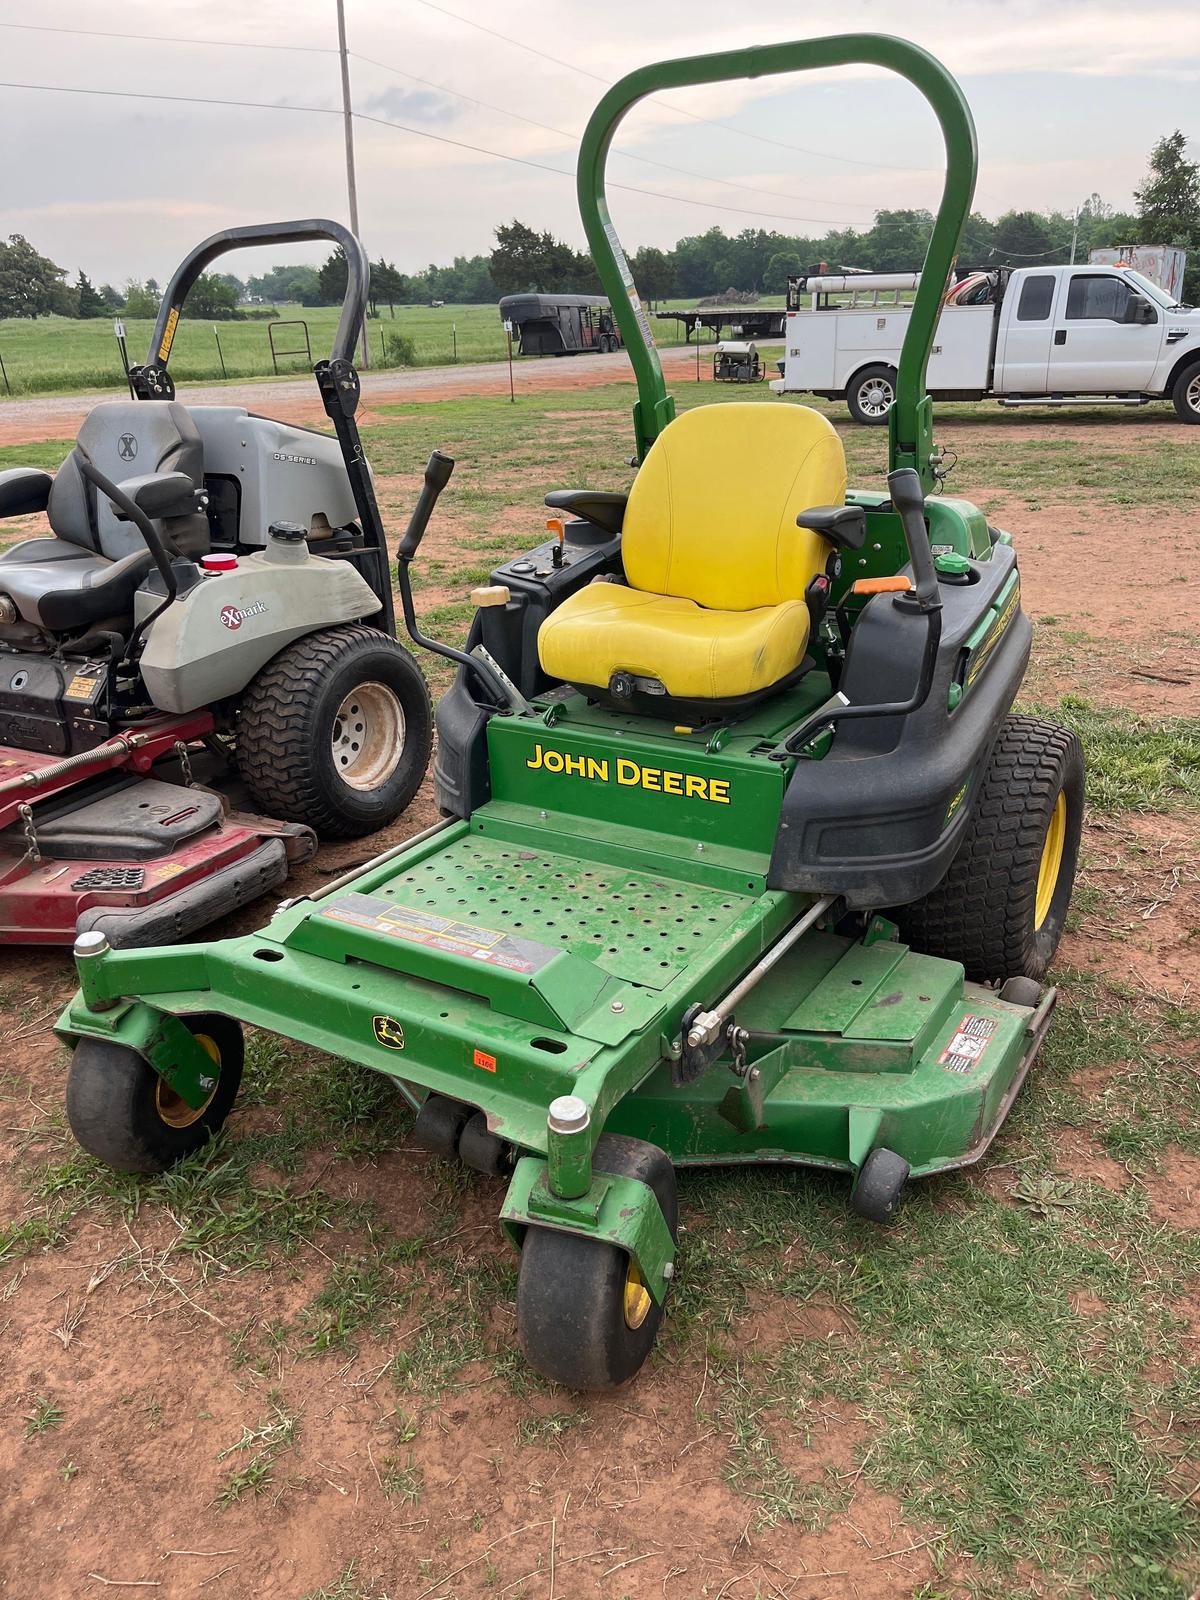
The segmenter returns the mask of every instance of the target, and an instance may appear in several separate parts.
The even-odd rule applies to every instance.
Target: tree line
[[[933,223],[932,213],[921,209],[879,210],[870,229],[833,229],[818,237],[747,228],[731,236],[718,226],[679,240],[671,251],[647,245],[633,253],[630,264],[641,295],[649,300],[702,297],[731,290],[744,294],[782,294],[789,276],[817,270],[915,271],[920,267]],[[1138,244],[1180,245],[1191,253],[1184,292],[1200,299],[1200,163],[1188,161],[1186,137],[1178,130],[1156,142],[1132,211],[1117,211],[1094,193],[1074,216],[1063,212],[1009,211],[993,221],[972,212],[959,247],[959,264],[975,268],[1066,263],[1074,243],[1076,260],[1086,260],[1092,248]],[[495,229],[495,249],[407,275],[382,258],[371,264],[371,313],[406,304],[495,302],[501,295],[522,292],[600,292],[599,280],[591,256],[516,219]],[[0,317],[154,317],[162,293],[155,279],[96,287],[81,269],[75,280],[18,234],[0,242]],[[211,321],[272,315],[274,304],[334,305],[344,297],[347,271],[344,257],[337,250],[320,266],[279,266],[244,281],[229,273],[200,275],[189,294],[188,312]]]
[[[749,227],[731,236],[718,226],[680,240],[671,251],[645,245],[630,257],[630,267],[639,292],[645,299],[696,298],[723,292],[782,294],[790,276],[818,270],[918,271],[935,219],[927,209],[879,210],[869,230],[835,229],[818,236],[792,235]],[[1074,243],[1075,259],[1086,261],[1091,249],[1112,246],[1169,244],[1190,250],[1187,291],[1200,298],[1200,164],[1187,160],[1185,135],[1178,131],[1158,141],[1151,152],[1147,177],[1135,194],[1135,210],[1117,211],[1094,192],[1074,215],[1063,212],[1010,211],[993,220],[972,212],[964,228],[959,247],[958,264],[972,268],[1067,263]],[[516,220],[496,230],[497,246],[490,259],[491,275],[501,292],[596,292],[600,286],[591,257]]]

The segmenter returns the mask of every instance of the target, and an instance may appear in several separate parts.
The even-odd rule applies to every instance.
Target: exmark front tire
[[[653,1301],[629,1255],[612,1244],[532,1225],[523,1240],[517,1300],[517,1336],[527,1360],[542,1376],[574,1389],[600,1392],[614,1388],[634,1377],[650,1353],[664,1310]],[[593,1155],[593,1170],[637,1179],[654,1191],[673,1239],[678,1223],[675,1175],[670,1159],[657,1147],[633,1138],[605,1134],[598,1139]]]
[[[1200,424],[1200,362],[1196,362],[1184,368],[1174,383],[1171,396],[1174,407],[1180,420],[1190,424]]]
[[[432,708],[424,679],[411,653],[388,635],[360,624],[313,633],[283,650],[254,679],[243,697],[238,718],[237,750],[240,770],[257,805],[271,817],[306,824],[326,839],[356,838],[387,826],[409,806],[427,770],[432,744]]]
[[[1014,715],[1005,720],[963,838],[946,877],[927,897],[893,913],[906,942],[922,952],[961,962],[969,980],[1000,983],[1018,976],[1041,980],[1055,954],[1065,923],[1076,870],[1084,807],[1084,764],[1078,736],[1060,726],[1033,717]]]
[[[864,368],[855,375],[846,391],[846,402],[852,418],[862,426],[884,426],[896,395],[896,373],[894,369],[881,363]]]
[[[68,1073],[65,1108],[71,1130],[81,1147],[116,1170],[160,1174],[201,1148],[221,1129],[232,1108],[241,1080],[244,1056],[241,1028],[234,1020],[215,1014],[195,1014],[182,1019],[213,1061],[213,1084],[207,1100],[199,1109],[189,1106],[138,1053],[116,1042],[86,1037],[75,1046]]]

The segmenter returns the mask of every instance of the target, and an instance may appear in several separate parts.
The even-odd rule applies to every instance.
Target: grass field
[[[11,393],[18,395],[122,387],[123,371],[110,317],[85,321],[56,317],[35,319],[0,319],[0,352]],[[440,307],[398,306],[394,320],[385,306],[369,323],[370,357],[373,366],[394,366],[383,345],[388,332],[400,332],[414,340],[418,366],[504,359],[507,342],[495,304]],[[172,371],[178,381],[215,380],[269,375],[273,372],[267,321],[206,322],[184,315],[172,354]],[[311,308],[280,306],[279,319],[305,319],[314,361],[328,355],[339,313],[334,307]],[[130,364],[144,361],[154,327],[150,320],[124,320]],[[667,346],[683,342],[680,323],[654,321],[657,342]],[[304,348],[303,328],[280,328],[275,341],[281,350]],[[279,360],[280,372],[300,372],[309,368],[304,356]],[[665,301],[662,309],[694,304],[682,301]],[[0,379],[0,400],[6,391]]]
[[[529,1374],[512,1347],[516,1263],[493,1227],[501,1186],[413,1151],[408,1113],[380,1078],[266,1036],[252,1037],[240,1107],[218,1144],[161,1180],[115,1175],[74,1148],[62,1119],[63,1053],[45,1030],[73,981],[65,956],[9,957],[0,985],[0,1167],[1,1475],[21,1492],[5,1555],[23,1596],[86,1592],[87,1575],[212,1600],[271,1593],[314,1600],[461,1600],[481,1596],[691,1600],[1188,1600],[1200,1582],[1200,858],[1200,596],[1189,579],[1200,556],[1200,449],[1163,409],[1034,418],[969,405],[939,409],[938,437],[963,457],[952,484],[1016,537],[1036,644],[1023,700],[1076,727],[1087,749],[1089,800],[1081,874],[1056,973],[1062,1000],[1042,1058],[983,1165],[914,1188],[894,1229],[881,1232],[848,1213],[841,1179],[777,1168],[681,1176],[682,1259],[656,1356],[633,1387],[599,1401],[552,1389]],[[627,483],[630,387],[383,407],[365,435],[389,529],[400,529],[433,446],[458,462],[420,555],[418,604],[433,633],[461,642],[471,585],[542,533],[544,488]],[[829,407],[848,449],[851,483],[877,482],[885,441]],[[0,450],[0,466],[62,458],[58,443]],[[44,1581],[57,1536],[68,1581]],[[682,386],[681,405],[726,397]],[[327,872],[370,851],[330,856]]]

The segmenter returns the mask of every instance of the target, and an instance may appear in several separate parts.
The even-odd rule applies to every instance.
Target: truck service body
[[[1139,405],[1154,399],[1172,399],[1181,420],[1200,424],[1200,310],[1184,305],[1132,268],[1090,265],[1004,269],[981,278],[970,294],[943,307],[928,367],[928,391],[937,400],[970,400],[996,396],[1005,405],[1091,403]],[[888,276],[799,279],[789,296],[783,376],[771,384],[776,393],[812,393],[831,399],[845,397],[857,421],[883,424],[894,393],[894,377],[912,308],[899,302],[899,291],[917,280]],[[803,312],[797,306],[799,288],[812,291],[813,309]],[[834,292],[853,292],[850,306],[828,303]],[[890,293],[892,303],[880,303],[880,290]]]

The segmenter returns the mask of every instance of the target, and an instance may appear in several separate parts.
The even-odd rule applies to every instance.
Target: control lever
[[[933,610],[941,608],[941,598],[924,516],[924,494],[918,473],[913,468],[897,468],[888,473],[887,480],[893,507],[901,519],[915,580],[913,598],[898,596],[893,603],[905,609]]]
[[[435,449],[431,455],[425,469],[424,482],[398,550],[398,559],[407,564],[414,558],[426,530],[438,498],[448,483],[455,467],[454,459]]]
[[[424,535],[439,496],[450,480],[455,464],[454,459],[436,450],[431,455],[425,469],[424,482],[397,553],[397,579],[406,631],[416,644],[474,672],[488,694],[500,705],[513,704],[510,693],[511,685],[490,657],[467,653],[433,639],[423,633],[417,622],[409,572],[409,568]]]

